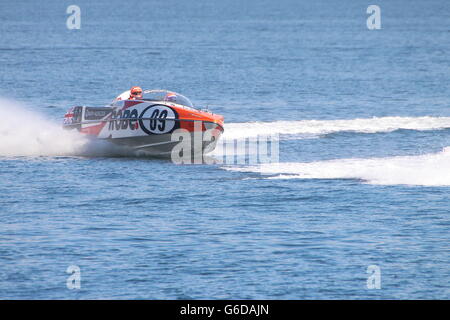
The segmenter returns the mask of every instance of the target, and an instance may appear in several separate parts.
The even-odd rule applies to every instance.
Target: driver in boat
[[[172,92],[168,92],[165,97],[164,100],[165,101],[167,101],[176,102],[177,96],[176,94]]]
[[[142,99],[142,88],[138,87],[139,86],[135,86],[130,89],[130,95],[129,100]]]

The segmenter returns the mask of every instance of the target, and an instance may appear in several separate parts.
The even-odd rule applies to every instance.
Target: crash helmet
[[[166,95],[164,100],[167,101],[169,101],[176,102],[177,98],[177,95],[176,94],[172,92],[168,92]]]
[[[142,97],[142,88],[138,86],[135,86],[130,89],[130,98],[137,99],[143,98]]]

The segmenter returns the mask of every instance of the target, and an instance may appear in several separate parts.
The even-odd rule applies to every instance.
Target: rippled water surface
[[[54,0],[43,3],[32,1],[0,1],[0,261],[0,298],[25,299],[178,299],[182,298],[269,299],[450,299],[450,200],[450,57],[450,3],[446,0],[419,1],[376,1],[381,9],[382,29],[369,31],[366,26],[368,4],[352,1],[178,1],[85,1],[63,2]],[[169,160],[146,158],[103,143],[94,143],[60,128],[63,113],[72,105],[102,106],[133,85],[174,90],[187,96],[198,106],[206,106],[225,117],[224,139],[238,141],[264,134],[279,134],[279,162],[256,165],[226,164],[176,165]],[[81,30],[66,29],[66,8],[73,3],[81,8]],[[381,289],[367,290],[367,267],[376,264],[381,269]],[[71,264],[81,269],[81,289],[69,290],[66,285]],[[219,159],[221,150],[216,150],[210,156]]]

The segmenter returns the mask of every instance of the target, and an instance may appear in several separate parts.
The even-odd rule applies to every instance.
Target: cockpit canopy
[[[194,107],[192,103],[189,99],[182,95],[171,91],[163,90],[145,90],[144,92],[143,90],[143,95],[142,100],[147,101],[167,101],[171,102],[192,108],[194,108]]]

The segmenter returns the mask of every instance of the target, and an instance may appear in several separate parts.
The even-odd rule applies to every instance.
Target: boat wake
[[[139,152],[104,141],[93,140],[75,131],[64,130],[60,123],[53,122],[17,102],[0,98],[0,157],[39,156],[126,157],[147,156]],[[371,183],[396,184],[450,185],[450,170],[442,170],[449,167],[450,150],[445,149],[442,153],[415,157],[397,157],[381,159],[354,159],[316,162],[310,163],[289,163],[269,164],[252,167],[227,167],[228,170],[257,172],[277,176],[272,178],[354,178],[366,180]],[[400,129],[421,130],[436,130],[450,128],[450,117],[385,117],[379,118],[344,120],[315,120],[233,123],[226,124],[223,140],[244,139],[264,135],[280,134],[293,135],[320,135],[347,131],[369,133],[388,132]]]
[[[341,132],[376,133],[390,132],[402,129],[422,131],[446,129],[450,127],[450,117],[380,117],[344,120],[311,120],[289,121],[259,122],[237,123],[226,123],[223,139],[227,140],[238,139],[243,139],[260,135],[266,135],[275,134],[296,136],[296,138],[309,138],[329,134]],[[284,138],[289,140],[289,137]]]
[[[225,170],[233,171],[258,173],[262,175],[267,175],[266,179],[354,179],[363,180],[367,183],[381,185],[405,185],[428,186],[450,186],[450,147],[446,147],[440,153],[427,154],[416,156],[402,156],[382,158],[378,158],[358,159],[359,158],[320,161],[304,163],[275,163],[263,164],[255,166],[239,167],[224,167]]]

